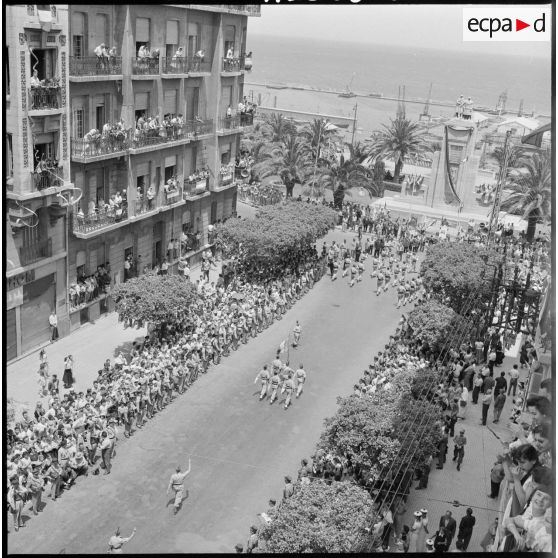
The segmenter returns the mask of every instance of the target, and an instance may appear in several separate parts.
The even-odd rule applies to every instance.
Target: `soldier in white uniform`
[[[303,389],[303,386],[306,380],[306,373],[304,369],[303,370],[303,365],[302,362],[296,372],[297,390],[296,395],[297,399],[301,394]]]
[[[260,394],[260,401],[266,397],[270,379],[270,375],[268,370],[267,365],[264,365],[262,370],[258,374],[255,379],[254,383],[257,383],[258,380],[261,380],[262,388]]]
[[[176,515],[181,505],[184,493],[184,481],[186,476],[190,473],[191,469],[191,460],[189,459],[188,471],[181,472],[181,468],[179,465],[176,469],[176,471],[170,478],[169,485],[167,489],[167,494],[171,493],[170,492],[171,488],[175,491],[174,510],[174,514]]]

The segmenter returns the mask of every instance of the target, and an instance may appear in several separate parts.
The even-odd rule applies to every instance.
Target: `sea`
[[[551,59],[519,56],[488,56],[483,54],[310,39],[248,34],[247,51],[253,51],[253,69],[245,75],[244,93],[263,106],[305,111],[353,118],[357,102],[357,140],[362,140],[395,117],[398,101],[365,97],[341,98],[333,93],[284,89],[271,89],[249,83],[294,85],[333,91],[343,91],[350,83],[350,89],[359,94],[378,92],[397,99],[400,86],[405,85],[405,99],[422,99],[420,103],[405,102],[406,117],[417,121],[432,84],[432,99],[451,104],[452,107],[430,106],[430,115],[444,117],[452,116],[455,101],[461,94],[472,99],[477,106],[495,108],[500,94],[507,91],[506,109],[516,114],[523,99],[523,112],[530,115],[532,111],[541,124],[548,121],[551,113]]]

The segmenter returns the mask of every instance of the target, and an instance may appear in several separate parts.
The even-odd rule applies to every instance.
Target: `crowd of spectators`
[[[54,500],[72,487],[79,476],[110,474],[117,441],[121,435],[127,438],[190,386],[201,373],[206,373],[211,363],[218,363],[222,355],[226,355],[277,319],[321,277],[323,266],[315,253],[295,268],[286,270],[281,280],[267,279],[258,284],[250,284],[237,277],[229,281],[226,287],[223,274],[215,284],[204,278],[195,282],[199,298],[188,309],[179,314],[175,323],[166,325],[146,336],[141,344],[134,343],[129,355],[119,354],[113,362],[106,360],[91,388],[80,392],[69,386],[62,394],[57,374],[50,374],[45,353],[41,353],[40,375],[46,387],[44,400],[37,403],[32,415],[27,410],[15,424],[8,425],[7,434],[8,501],[15,531],[24,526],[22,514],[28,501],[35,516],[43,509],[42,498],[43,492]],[[96,274],[97,290],[107,270],[101,266]]]
[[[108,263],[97,266],[95,273],[89,276],[82,275],[78,276],[76,281],[70,284],[69,291],[69,295],[70,305],[73,310],[84,306],[104,294],[107,294],[111,282],[110,273],[110,264]]]

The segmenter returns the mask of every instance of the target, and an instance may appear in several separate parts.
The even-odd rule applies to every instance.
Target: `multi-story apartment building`
[[[50,133],[58,143],[55,154],[61,162],[60,179],[48,200],[46,189],[34,193],[35,204],[49,210],[47,222],[58,216],[59,242],[49,228],[47,235],[39,231],[34,242],[47,244],[50,260],[59,261],[59,276],[55,277],[56,302],[49,291],[42,304],[29,297],[28,305],[44,304],[29,322],[41,321],[41,334],[28,341],[28,332],[40,327],[23,321],[26,287],[23,283],[23,304],[19,310],[14,296],[13,334],[15,355],[26,350],[31,342],[41,342],[48,333],[48,314],[55,306],[62,335],[112,309],[111,299],[102,295],[92,300],[74,295],[76,283],[96,273],[104,263],[113,285],[132,273],[141,273],[145,266],[155,266],[166,258],[173,267],[184,250],[193,261],[210,240],[207,226],[231,215],[236,210],[236,188],[230,168],[239,149],[241,133],[251,124],[251,118],[234,114],[243,94],[247,17],[259,14],[259,5],[102,5],[53,6],[50,13],[58,19],[44,35],[43,50],[47,50],[56,25],[61,26],[52,52],[39,53],[39,70],[55,71],[60,80],[60,134],[51,130],[56,120],[52,113],[45,114],[40,138],[27,126],[29,160]],[[13,197],[32,188],[32,177],[24,182],[23,150],[13,148],[16,137],[19,148],[21,124],[26,108],[20,102],[33,68],[27,44],[18,49],[31,10],[41,15],[43,6],[11,7],[13,25],[9,20],[9,72],[21,71],[21,81],[11,92],[10,103],[19,102],[8,121],[9,147],[14,154]],[[25,226],[13,236],[16,248],[23,247],[34,228]],[[68,203],[54,196],[66,187]],[[125,270],[127,257],[131,255],[132,271]],[[38,158],[46,148],[39,148]]]

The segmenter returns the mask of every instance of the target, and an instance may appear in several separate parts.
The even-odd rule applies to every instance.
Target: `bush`
[[[179,318],[188,314],[190,305],[198,298],[196,288],[191,282],[178,275],[166,275],[160,276],[153,273],[149,273],[116,285],[113,291],[113,296],[120,319],[135,322],[138,327],[148,322],[157,326],[173,323]]]
[[[330,485],[320,479],[306,485],[298,485],[294,495],[284,502],[270,523],[261,529],[260,538],[265,546],[265,551],[276,553],[346,553],[354,549],[366,536],[365,528],[374,523],[371,497],[367,492],[356,486],[346,482],[334,482]]]
[[[491,283],[495,268],[502,257],[492,249],[480,248],[465,243],[441,242],[428,248],[427,254],[421,266],[421,274],[423,278],[425,287],[443,300],[447,299],[447,304],[457,312],[461,313],[466,300],[472,295],[480,302],[486,302],[490,299]]]

